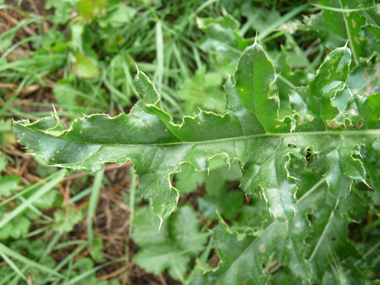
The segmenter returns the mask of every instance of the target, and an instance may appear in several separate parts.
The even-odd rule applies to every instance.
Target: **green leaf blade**
[[[276,76],[273,64],[268,58],[261,46],[256,43],[255,44],[245,49],[239,60],[235,76],[236,83],[235,85],[236,91],[239,96],[244,107],[258,118],[262,126],[269,132],[279,132],[288,130],[289,128],[278,120],[278,114],[279,102],[277,97],[269,97],[269,89],[275,80]]]

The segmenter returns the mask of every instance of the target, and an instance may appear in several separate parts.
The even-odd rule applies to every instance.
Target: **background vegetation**
[[[209,173],[194,172],[188,164],[175,177],[175,186],[181,193],[178,210],[166,220],[158,234],[159,219],[152,214],[145,199],[140,199],[137,179],[129,162],[121,166],[110,164],[100,173],[71,173],[64,179],[64,172],[31,155],[16,142],[12,130],[12,119],[36,119],[50,114],[54,106],[66,127],[81,114],[106,113],[114,116],[122,112],[127,113],[140,96],[132,82],[138,68],[148,75],[162,97],[160,107],[172,114],[176,122],[200,109],[223,113],[226,102],[222,87],[229,74],[233,74],[241,52],[256,41],[262,45],[275,66],[278,78],[271,91],[278,94],[281,100],[280,117],[288,115],[285,107],[290,104],[288,94],[298,86],[305,86],[314,78],[317,69],[331,50],[347,45],[352,51],[353,61],[348,82],[351,93],[369,95],[379,92],[380,6],[376,0],[291,1],[273,0],[262,1],[196,0],[187,1],[47,0],[0,1],[0,171],[0,276],[0,284],[187,284],[204,272],[214,272],[221,258],[217,251],[221,241],[215,241],[210,230],[220,230],[216,226],[223,219],[230,228],[243,235],[259,236],[272,220],[259,196],[245,196],[239,188],[240,170],[237,164],[229,169],[220,157],[212,160]],[[339,208],[339,218],[333,222],[336,233],[328,233],[323,254],[309,257],[319,259],[313,278],[297,275],[271,255],[263,265],[270,284],[305,284],[305,279],[314,284],[376,284],[380,276],[379,246],[380,234],[380,193],[378,188],[371,189],[358,182],[352,189],[352,193]],[[301,245],[305,239],[311,244],[320,242],[312,236],[323,232],[323,221],[330,222],[327,211],[311,211],[305,209],[310,221],[307,237],[300,237]],[[302,173],[305,180],[316,181],[321,177],[306,170]],[[302,161],[293,161],[289,172],[297,172]],[[335,103],[339,105],[339,99],[352,95],[347,91],[339,94]],[[378,163],[372,168],[378,178]]]

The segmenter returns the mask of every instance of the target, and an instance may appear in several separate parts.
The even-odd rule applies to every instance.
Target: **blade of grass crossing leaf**
[[[10,249],[1,243],[0,244],[0,252],[1,252],[9,257],[15,258],[16,259],[32,267],[34,267],[40,270],[51,274],[56,276],[63,277],[62,275],[53,269],[51,269],[40,264],[34,261],[29,259],[18,253]]]
[[[37,191],[24,202],[19,206],[3,218],[0,222],[0,229],[14,218],[20,213],[24,210],[32,205],[32,203],[44,195],[49,191],[57,184],[62,180],[66,172],[67,171],[63,169],[59,171],[58,171],[51,180]]]
[[[135,203],[136,185],[136,180],[137,176],[135,175],[133,167],[130,167],[131,178],[130,193],[129,205],[130,207],[130,215],[129,232],[129,236],[132,236],[133,226],[134,219]]]
[[[295,16],[301,12],[307,7],[310,5],[308,4],[304,4],[289,12],[269,26],[257,36],[257,41],[261,41],[262,40],[276,29],[286,22],[290,20]]]
[[[88,239],[90,243],[92,245],[93,237],[92,222],[96,208],[100,191],[102,183],[103,176],[104,174],[104,170],[97,173],[96,173],[93,185],[88,208],[88,220],[87,227]]]
[[[12,260],[5,254],[1,251],[0,250],[0,255],[9,266],[23,279],[27,282],[28,282],[28,279],[26,277],[20,270]]]

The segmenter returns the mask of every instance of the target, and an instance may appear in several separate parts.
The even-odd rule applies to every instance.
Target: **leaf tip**
[[[373,188],[363,179],[362,182],[363,183],[368,187],[371,189]]]
[[[53,103],[52,102],[53,111],[54,109],[54,114],[58,113],[57,112]]]
[[[159,228],[158,229],[158,233],[159,233],[163,223],[163,220],[161,216],[159,216],[160,222]]]

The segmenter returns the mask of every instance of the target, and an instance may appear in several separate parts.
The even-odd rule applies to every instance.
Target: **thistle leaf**
[[[364,124],[345,126],[336,121],[341,111],[331,103],[337,92],[345,89],[351,60],[349,48],[335,49],[321,66],[316,76],[309,86],[296,89],[290,98],[293,118],[278,119],[279,99],[269,94],[269,88],[276,79],[276,71],[260,45],[256,43],[244,51],[238,63],[236,74],[228,79],[225,85],[227,104],[225,113],[221,115],[205,111],[201,111],[193,117],[185,116],[180,124],[173,123],[171,116],[159,107],[160,96],[147,76],[139,70],[136,79],[136,86],[143,97],[129,113],[111,117],[102,113],[75,119],[68,129],[64,130],[56,113],[33,123],[18,121],[14,123],[14,131],[21,143],[34,150],[35,154],[58,166],[74,169],[101,170],[107,162],[124,163],[131,160],[140,179],[139,190],[143,196],[150,199],[153,212],[164,220],[175,209],[180,193],[171,183],[171,178],[179,169],[181,164],[190,163],[192,168],[198,171],[208,171],[210,158],[221,156],[227,164],[238,163],[243,171],[241,187],[246,194],[260,193],[264,197],[271,216],[280,221],[289,221],[296,213],[297,178],[289,175],[288,166],[293,158],[306,158],[310,152],[310,165],[324,176],[333,196],[338,199],[348,194],[353,181],[366,181],[361,152],[363,148],[371,148],[380,133],[379,127],[380,107],[379,94],[370,95],[357,94],[351,104],[356,104],[355,112],[347,112],[346,119],[353,121],[363,120]],[[294,126],[294,118],[299,120]]]

